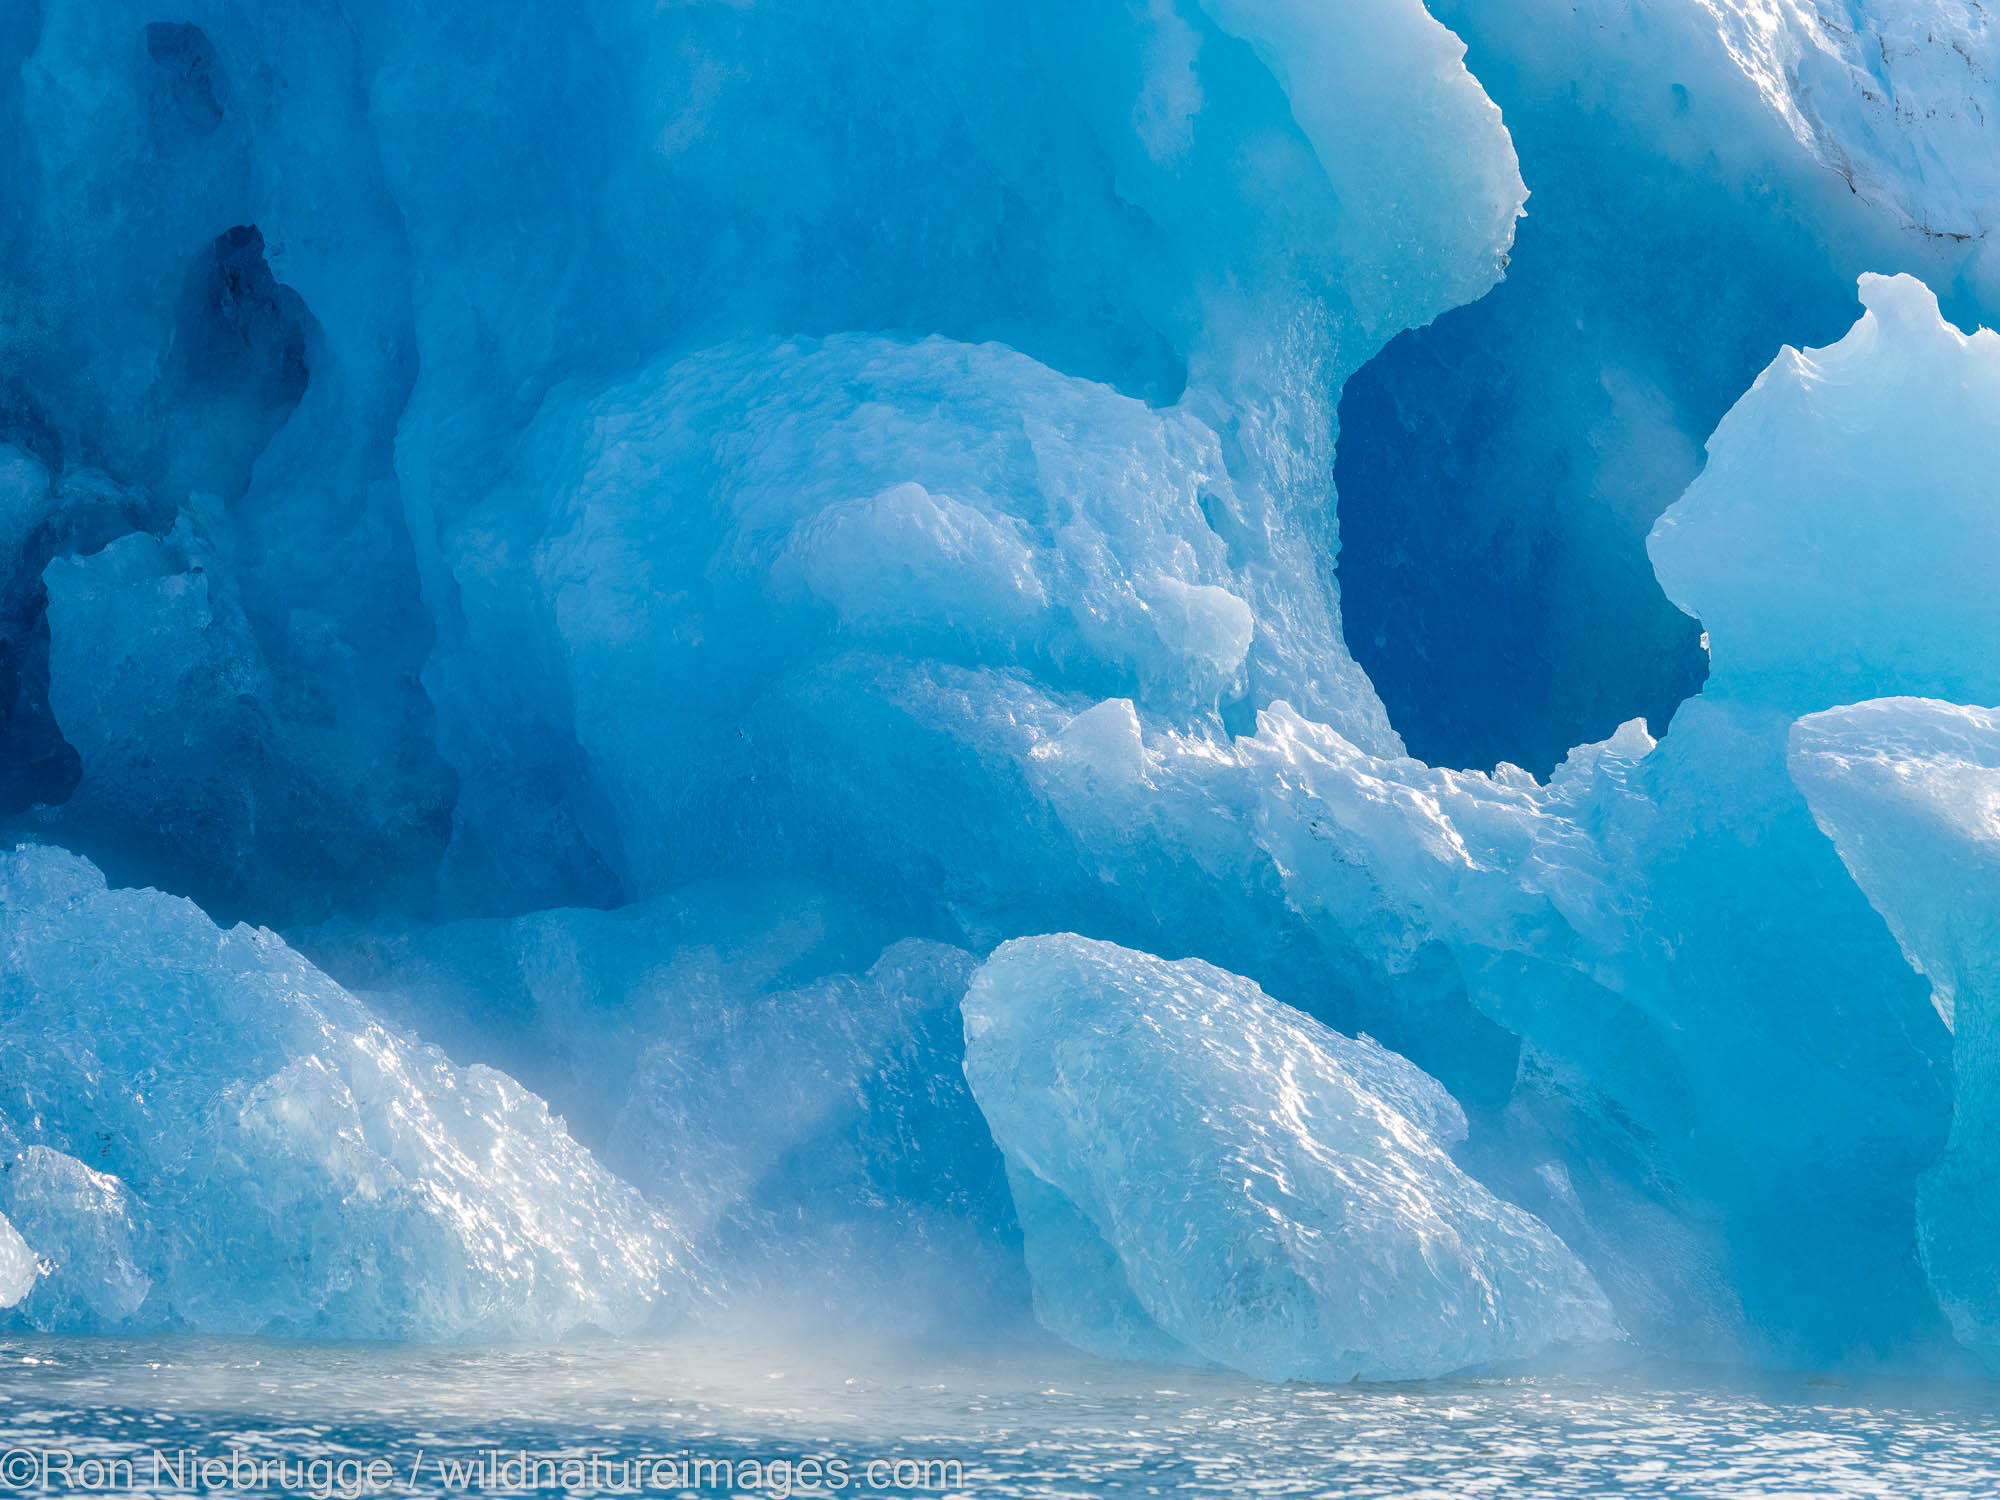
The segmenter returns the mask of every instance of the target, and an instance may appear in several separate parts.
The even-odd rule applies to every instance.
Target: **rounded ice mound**
[[[1930,979],[1937,1008],[1953,1031],[1954,1095],[1951,1134],[1944,1155],[1918,1182],[1917,1241],[1926,1274],[1957,1339],[2000,1371],[2000,1207],[1992,1188],[2000,1168],[2000,710],[1905,698],[1862,703],[1807,716],[1792,728],[1788,769],[1858,884],[1885,919],[1913,966]]]
[[[457,1068],[436,1050],[395,1034],[267,930],[217,928],[193,903],[149,890],[110,890],[90,863],[53,847],[27,846],[0,855],[0,1080],[0,1209],[23,1227],[52,1269],[7,1318],[30,1326],[71,1330],[166,1327],[365,1338],[551,1337],[584,1326],[628,1332],[670,1320],[691,1297],[691,1257],[677,1232],[576,1143],[540,1098],[491,1068]]]
[[[1010,1164],[1040,1319],[1057,1334],[1090,1351],[1113,1356],[1207,1359],[1268,1379],[1416,1379],[1618,1334],[1609,1305],[1590,1273],[1543,1223],[1472,1181],[1446,1154],[1445,1141],[1462,1129],[1462,1116],[1436,1081],[1371,1042],[1351,1040],[1272,1000],[1251,982],[1198,961],[1172,962],[1072,934],[1020,939],[1002,945],[977,974],[964,1002],[967,1077]]]

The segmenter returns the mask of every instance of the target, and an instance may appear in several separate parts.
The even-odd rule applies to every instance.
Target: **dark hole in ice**
[[[168,398],[182,409],[174,425],[180,450],[172,462],[172,485],[176,492],[205,491],[233,501],[246,493],[257,457],[298,406],[309,381],[309,349],[316,332],[308,309],[297,293],[277,280],[265,258],[263,237],[255,226],[237,226],[222,234],[197,256],[184,281],[177,306]]]
[[[223,118],[228,94],[227,82],[208,36],[193,23],[160,21],[147,24],[145,33],[148,55],[163,74],[165,100],[195,133],[204,135],[214,130]]]
[[[63,739],[48,706],[48,629],[43,591],[38,583],[20,589],[10,587],[0,599],[0,815],[12,815],[39,804],[59,804],[69,797],[81,775],[81,764],[75,750]]]
[[[1529,93],[1508,54],[1487,49],[1493,8],[1449,0],[1431,6],[1468,41],[1468,62],[1506,116],[1531,196],[1503,282],[1483,298],[1393,340],[1342,392],[1336,470],[1340,539],[1338,568],[1347,638],[1412,754],[1433,764],[1486,769],[1505,759],[1544,776],[1574,745],[1601,739],[1635,716],[1659,734],[1708,672],[1698,626],[1662,594],[1645,549],[1649,529],[1701,471],[1708,434],[1784,344],[1825,344],[1842,335],[1855,317],[1853,273],[1764,187],[1724,184],[1613,128],[1582,98],[1551,104]],[[1699,112],[1700,96],[1674,94],[1673,101]]]
[[[197,261],[184,283],[177,316],[177,344],[189,389],[196,391],[230,391],[259,396],[265,407],[291,409],[303,395],[308,381],[305,305],[295,292],[277,282],[265,259],[263,237],[255,226],[236,226],[218,237]]]

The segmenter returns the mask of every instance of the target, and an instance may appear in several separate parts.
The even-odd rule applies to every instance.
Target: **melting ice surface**
[[[1785,0],[884,5],[424,6],[37,0],[0,19],[0,1324],[55,1390],[80,1360],[120,1391],[138,1344],[49,1344],[50,1333],[460,1342],[779,1327],[832,1340],[883,1327],[948,1348],[1056,1336],[1173,1374],[1092,1374],[1113,1413],[1194,1426],[1181,1381],[1264,1432],[1449,1431],[1461,1396],[1503,1467],[1550,1430],[1538,1402],[1597,1404],[1626,1435],[1664,1400],[1663,1463],[1710,1452],[1733,1417],[1632,1383],[1455,1385],[1403,1396],[1253,1389],[1225,1377],[1423,1379],[1580,1358],[1693,1358],[1736,1367],[1971,1371],[2000,1359],[1992,988],[2000,355],[1993,215],[1996,33],[1961,0],[1856,0],[1836,19]],[[292,1353],[290,1372],[402,1369],[541,1385],[576,1359],[602,1392],[654,1355]],[[1860,1430],[1776,1404],[1736,1445],[1836,1452]],[[1061,1402],[972,1384],[908,1420],[1026,1401],[1026,1428],[1073,1452]],[[1876,1466],[1989,1462],[1943,1416]],[[1369,519],[1342,556],[1342,485]],[[757,1427],[731,1396],[716,1433]]]

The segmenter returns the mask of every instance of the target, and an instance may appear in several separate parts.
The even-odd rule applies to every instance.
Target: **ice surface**
[[[88,855],[120,891],[46,846],[10,856],[0,1208],[43,1265],[16,1322],[454,1337],[646,1326],[707,1287],[730,1314],[1005,1332],[1032,1272],[1044,1316],[1138,1351],[1211,1353],[1207,1335],[1146,1305],[1083,1199],[1006,1165],[965,1085],[954,1012],[971,966],[1007,940],[1055,930],[1210,963],[1357,1042],[1330,1043],[1460,1197],[1545,1223],[1648,1349],[1807,1363],[1927,1357],[1952,1331],[1919,1253],[1919,1182],[1952,1131],[1952,1037],[1786,771],[1797,717],[1885,693],[2000,701],[1990,588],[1994,341],[1953,333],[1915,283],[1871,278],[1852,334],[1755,370],[1842,331],[1858,271],[1915,271],[1961,320],[1990,310],[1991,32],[1962,6],[1862,0],[1822,19],[1784,0],[1271,3],[762,5],[200,5],[167,17],[125,0],[43,0],[0,21],[0,816],[16,839]],[[1347,635],[1401,713],[1433,692],[1486,765],[1530,728],[1535,771],[1457,772],[1413,760]],[[1371,519],[1343,537],[1336,477]],[[1336,558],[1372,605],[1344,618]]]
[[[13,1316],[35,1327],[159,1327],[371,1337],[550,1336],[586,1325],[621,1331],[671,1318],[690,1301],[693,1266],[676,1231],[575,1144],[540,1099],[489,1068],[457,1069],[436,1052],[393,1034],[267,931],[216,928],[192,904],[151,891],[111,891],[87,862],[48,847],[26,846],[0,857],[0,915],[10,960],[0,983],[0,1064],[9,1137],[23,1143],[0,1178],[0,1209],[30,1234],[52,1270]]]
[[[14,1226],[4,1215],[0,1215],[0,1309],[13,1307],[23,1300],[33,1288],[40,1272],[38,1258]]]
[[[2000,1154],[2000,711],[1898,697],[1829,710],[1801,719],[1791,734],[1791,770],[1822,826],[1916,968],[1929,978],[1935,1003],[1953,1032],[1955,1099],[1950,1141],[1941,1160],[1923,1176],[1917,1199],[1919,1243],[1926,1271],[1958,1338],[2000,1369],[2000,1217],[1992,1190]]]
[[[494,1064],[542,1094],[573,1099],[570,1131],[689,1235],[727,1290],[725,1313],[823,1335],[894,1325],[904,1337],[1015,1327],[1027,1306],[1018,1235],[999,1154],[962,1078],[959,1002],[975,960],[960,949],[925,941],[881,942],[855,904],[796,884],[695,890],[613,911],[563,910],[413,928],[335,924],[297,935],[301,946],[383,1016],[449,1046],[454,1056]]]
[[[1689,10],[1712,17],[1716,35],[1771,114],[1781,120],[1826,168],[1904,228],[1966,258],[1963,274],[1989,301],[2000,284],[1986,241],[2000,184],[1990,108],[2000,40],[1978,6],[1943,0],[1876,0],[1850,7],[1845,26],[1798,0],[1704,0]]]
[[[8,1212],[37,1245],[49,1278],[23,1316],[34,1326],[116,1329],[140,1312],[153,1286],[139,1262],[146,1259],[140,1210],[121,1180],[40,1144],[10,1153],[0,1191]]]
[[[1341,642],[1331,582],[1333,393],[1390,337],[1486,290],[1500,274],[1524,192],[1507,132],[1452,36],[1415,0],[1377,0],[1353,15],[1230,0],[1076,13],[1052,0],[836,17],[798,0],[751,8],[610,0],[587,27],[553,4],[498,17],[460,0],[423,15],[372,2],[330,13],[218,1],[171,19],[128,0],[50,0],[15,12],[0,35],[0,255],[0,431],[24,497],[5,525],[6,811],[49,805],[38,830],[229,914],[292,924],[340,915],[499,914],[656,894],[664,845],[677,874],[740,865],[733,806],[698,825],[716,792],[748,777],[729,715],[846,632],[928,656],[939,621],[1012,658],[1077,598],[1043,599],[1018,550],[1024,510],[1047,549],[1085,475],[999,500],[928,485],[926,455],[894,451],[996,415],[1015,388],[1117,488],[1130,417],[1106,419],[1105,387],[1209,447],[1196,468],[1230,483],[1195,496],[1222,535],[1171,527],[1152,549],[1115,550],[1082,600],[1085,661],[1147,679],[1128,651],[1157,634],[1197,697],[1279,694],[1378,746],[1394,734]],[[742,534],[710,492],[752,489],[714,412],[757,445],[838,416],[838,368],[879,341],[886,403],[919,410],[930,388],[994,378],[993,407],[889,432],[844,475],[826,462],[794,538]],[[561,573],[598,540],[568,496],[660,528],[620,538],[626,561],[669,595],[609,641],[587,638],[630,597],[631,570],[593,597]],[[720,446],[709,456],[634,438],[631,471],[611,476],[576,422],[676,398]],[[671,724],[612,712],[600,672],[632,671],[635,696]],[[855,564],[904,538],[921,584]],[[62,522],[90,475],[110,519],[77,529]],[[668,809],[639,805],[690,765],[700,772]],[[1206,578],[1222,545],[1238,547],[1237,590]],[[1010,485],[1046,460],[1015,445]]]
[[[1591,1276],[1546,1225],[1489,1193],[1455,1166],[1434,1129],[1457,1124],[1441,1088],[1395,1055],[1331,1031],[1273,1002],[1251,983],[1197,961],[1173,962],[1065,934],[1005,943],[979,971],[965,1000],[966,1074],[1009,1160],[1043,1322],[1093,1352],[1141,1357],[1173,1346],[1268,1379],[1414,1379],[1616,1334],[1610,1310]]]

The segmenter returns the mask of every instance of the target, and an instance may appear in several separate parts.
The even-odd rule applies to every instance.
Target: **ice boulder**
[[[977,973],[964,1002],[967,1076],[1009,1162],[1041,1319],[1060,1335],[1094,1353],[1146,1357],[1199,1357],[1270,1379],[1416,1379],[1617,1334],[1610,1308],[1590,1273],[1543,1223],[1472,1181],[1446,1152],[1463,1119],[1437,1082],[1372,1042],[1348,1038],[1276,1003],[1250,982],[1198,961],[1172,962],[1071,934],[1009,941]]]
[[[457,1068],[440,1053],[385,1028],[364,1007],[266,930],[217,928],[191,903],[150,890],[111,890],[88,862],[51,847],[25,846],[0,856],[0,933],[9,959],[0,981],[0,1166],[0,1210],[26,1229],[52,1270],[10,1317],[31,1326],[70,1329],[165,1327],[377,1338],[539,1337],[586,1327],[631,1331],[672,1319],[694,1293],[693,1259],[678,1232],[579,1146],[542,1100],[491,1068]]]
[[[10,1308],[20,1303],[33,1288],[39,1274],[39,1263],[32,1249],[4,1214],[0,1214],[0,1309]]]
[[[1887,922],[1913,966],[1930,979],[1935,1003],[1953,1032],[1955,1095],[1950,1138],[1942,1159],[1919,1180],[1917,1202],[1919,1252],[1933,1288],[1958,1339],[2000,1368],[2000,1086],[2000,711],[1918,699],[1885,699],[1830,710],[1801,719],[1791,733],[1790,771],[1855,879]]]

